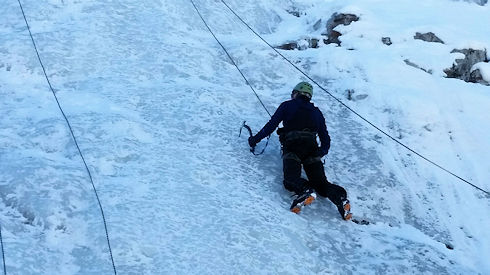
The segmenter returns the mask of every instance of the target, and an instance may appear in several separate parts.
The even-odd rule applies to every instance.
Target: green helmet
[[[313,94],[313,88],[311,84],[307,82],[300,82],[294,87],[293,92],[295,91],[306,96],[311,99]]]

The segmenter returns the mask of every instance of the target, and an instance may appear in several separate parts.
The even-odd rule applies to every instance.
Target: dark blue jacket
[[[297,99],[293,99],[283,102],[272,116],[269,122],[254,136],[255,141],[258,142],[267,136],[269,136],[278,126],[281,121],[283,122],[284,130],[285,133],[292,131],[299,131],[307,129],[317,133],[320,139],[321,145],[320,147],[322,156],[328,153],[330,146],[330,139],[322,112],[310,102],[300,97],[295,98]]]

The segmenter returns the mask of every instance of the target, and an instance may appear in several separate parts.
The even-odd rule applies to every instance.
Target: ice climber
[[[305,205],[312,204],[317,194],[326,197],[336,205],[343,219],[347,220],[351,219],[350,206],[345,188],[331,183],[327,180],[321,158],[328,153],[330,146],[330,139],[322,112],[310,101],[313,94],[313,86],[306,82],[300,82],[294,88],[291,94],[291,99],[284,102],[280,105],[269,121],[255,136],[251,136],[248,140],[249,145],[253,148],[264,138],[268,136],[283,122],[283,128],[279,128],[277,132],[282,146],[283,154],[283,183],[286,189],[296,194],[290,209],[295,213],[299,213]],[[308,180],[301,177],[303,167]],[[319,148],[317,141],[317,134],[321,144]]]

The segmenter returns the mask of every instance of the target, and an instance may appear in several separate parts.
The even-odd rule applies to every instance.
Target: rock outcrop
[[[339,25],[348,25],[354,22],[359,20],[359,17],[353,14],[334,13],[331,17],[327,22],[325,27],[326,29],[322,35],[327,37],[322,41],[326,44],[330,44],[334,43],[340,46],[341,42],[339,39],[341,33],[333,29]],[[275,47],[284,50],[304,50],[310,48],[318,48],[319,46],[320,39],[316,38],[309,38],[305,39],[301,39],[296,41],[289,42]],[[322,20],[320,19],[313,25],[313,29],[316,30],[320,29],[322,25]],[[295,16],[299,16],[299,13],[292,13],[291,11],[287,11]]]
[[[490,84],[482,78],[481,71],[477,70],[472,71],[472,67],[477,63],[484,62],[489,62],[486,50],[462,49],[455,49],[450,53],[463,53],[466,57],[463,59],[456,59],[451,68],[444,70],[448,78],[456,78],[461,79],[467,82],[480,83],[486,85]]]
[[[417,32],[414,37],[414,39],[422,40],[428,42],[432,42],[445,44],[444,43],[439,37],[438,38],[435,34],[431,32],[423,33]]]
[[[339,38],[341,35],[341,33],[333,29],[339,25],[350,25],[351,23],[359,20],[359,17],[357,15],[351,14],[338,13],[334,13],[331,17],[327,22],[326,27],[326,32],[321,34],[327,36],[327,39],[323,39],[325,44],[330,44],[334,43],[340,46],[341,42]]]

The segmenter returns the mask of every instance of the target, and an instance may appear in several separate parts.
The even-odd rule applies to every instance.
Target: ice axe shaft
[[[251,128],[246,124],[246,121],[243,121],[243,123],[240,129],[239,136],[240,138],[243,128],[246,128],[249,133],[249,137],[252,137],[253,135]],[[260,155],[264,153],[266,147],[267,147],[270,137],[270,135],[267,139],[266,145],[265,146],[260,153],[255,153],[255,146],[253,147],[251,147],[250,151],[255,155]]]

